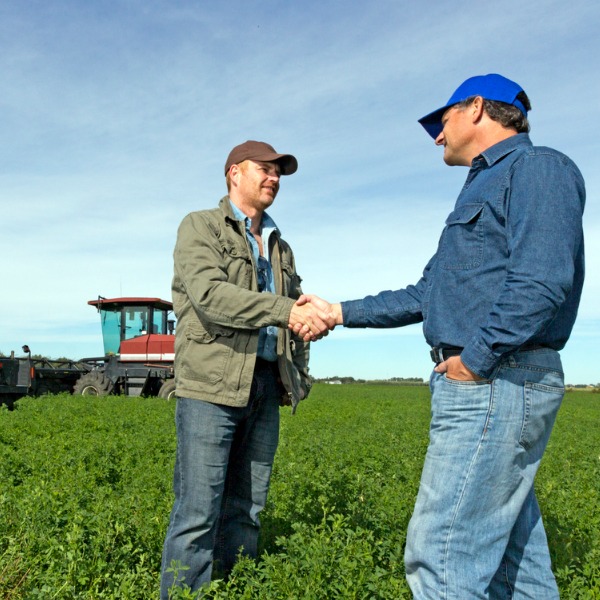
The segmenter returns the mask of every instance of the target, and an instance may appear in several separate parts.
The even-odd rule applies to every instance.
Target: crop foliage
[[[79,397],[66,394],[19,400],[16,411],[0,410],[0,599],[145,599],[157,597],[161,550],[172,502],[171,484],[175,448],[174,403],[160,399]],[[262,516],[261,552],[258,560],[241,559],[228,581],[214,580],[204,598],[283,599],[388,599],[411,598],[404,576],[403,553],[406,531],[415,498],[428,438],[429,390],[423,386],[318,384],[294,417],[283,408],[280,445],[276,459],[268,504]],[[554,569],[563,598],[600,599],[600,401],[596,394],[568,392],[535,484],[548,535]],[[173,598],[196,598],[189,590],[173,590]]]

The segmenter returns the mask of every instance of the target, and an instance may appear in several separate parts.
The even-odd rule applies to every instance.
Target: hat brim
[[[448,110],[449,106],[444,106],[432,112],[418,120],[418,121],[430,136],[435,140],[439,136],[443,129],[442,120],[444,113]]]
[[[290,175],[296,172],[298,168],[298,163],[296,158],[292,155],[288,154],[266,153],[258,155],[254,155],[246,160],[273,162],[277,163],[280,167],[281,175]]]

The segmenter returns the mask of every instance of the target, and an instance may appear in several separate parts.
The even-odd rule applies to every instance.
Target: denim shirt
[[[263,256],[260,255],[258,244],[250,229],[251,221],[232,201],[231,206],[236,218],[245,223],[246,237],[251,248],[257,273],[259,292],[266,292],[275,293],[275,285],[269,255],[269,237],[277,228],[276,224],[267,213],[263,213],[261,224],[261,233],[263,241]],[[274,326],[268,326],[260,329],[258,343],[257,356],[265,360],[273,362],[277,360],[277,348],[278,328]]]
[[[348,327],[395,327],[423,321],[425,339],[430,346],[462,348],[461,360],[470,370],[483,377],[490,377],[503,357],[516,352],[525,344],[537,344],[560,350],[567,342],[576,318],[584,277],[584,250],[582,220],[585,201],[585,188],[582,176],[575,164],[566,156],[550,148],[533,146],[527,134],[517,134],[490,147],[473,160],[465,184],[445,224],[436,253],[428,263],[418,284],[395,291],[384,291],[376,295],[342,303],[344,325]]]

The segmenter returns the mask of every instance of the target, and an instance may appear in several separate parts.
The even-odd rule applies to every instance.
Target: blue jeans
[[[246,407],[230,407],[188,398],[178,398],[176,411],[177,451],[174,474],[174,488],[175,498],[163,550],[161,573],[161,599],[167,599],[169,589],[174,585],[188,584],[193,591],[210,582],[214,562],[223,573],[230,571],[240,550],[246,555],[256,556],[260,523],[258,514],[265,506],[273,463],[279,437],[279,403],[281,388],[277,381],[276,368],[257,363],[249,402]],[[173,560],[189,568],[178,572],[176,583],[172,572],[167,572]]]
[[[504,360],[489,382],[457,382],[434,372],[431,378],[432,404],[430,439],[415,507],[408,529],[405,559],[407,579],[415,599],[469,600],[474,599],[558,599],[558,591],[552,571],[546,536],[533,486],[535,476],[564,394],[562,366],[558,353],[547,348],[516,354]]]

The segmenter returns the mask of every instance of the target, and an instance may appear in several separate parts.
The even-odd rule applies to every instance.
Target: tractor
[[[108,299],[101,296],[87,303],[95,307],[100,315],[104,349],[104,357],[86,358],[80,360],[91,368],[75,382],[73,390],[74,394],[101,396],[112,394],[131,396],[157,396],[167,399],[173,398],[175,393],[174,372],[174,320],[170,318],[173,307],[172,303],[158,298],[126,297]]]
[[[75,382],[93,367],[86,363],[65,359],[54,360],[41,357],[32,357],[29,347],[25,344],[22,348],[26,356],[16,357],[14,351],[7,357],[0,357],[0,404],[6,404],[11,411],[14,406],[14,402],[24,396],[39,396],[64,392],[72,393]]]

